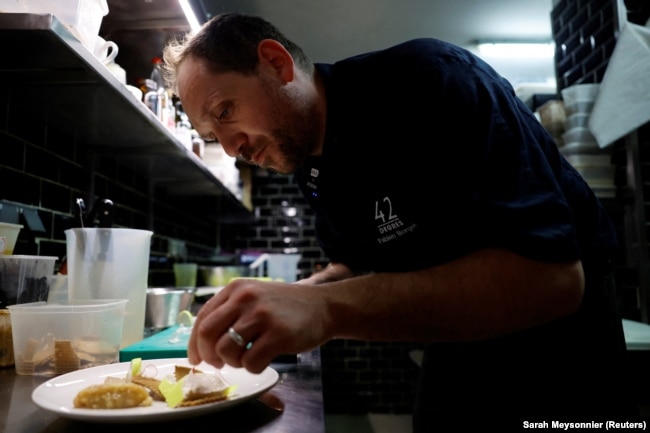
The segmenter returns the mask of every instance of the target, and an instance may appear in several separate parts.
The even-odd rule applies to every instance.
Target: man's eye
[[[231,112],[230,108],[227,108],[225,109],[219,113],[218,118],[220,120],[224,120],[228,118],[230,116]]]

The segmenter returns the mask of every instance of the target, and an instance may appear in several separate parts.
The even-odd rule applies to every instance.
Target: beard
[[[269,138],[267,145],[277,147],[282,159],[278,161],[271,161],[266,168],[282,174],[291,174],[301,167],[317,147],[321,139],[320,132],[320,118],[314,101],[298,89],[289,92],[285,88],[278,88],[277,83],[270,82],[268,78],[262,78],[262,82],[270,103],[269,110],[269,121],[274,127]]]

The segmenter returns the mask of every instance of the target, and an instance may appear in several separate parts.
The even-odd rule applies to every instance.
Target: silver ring
[[[243,337],[233,329],[231,326],[228,330],[228,335],[237,345],[242,346],[242,347],[246,345],[246,343]]]

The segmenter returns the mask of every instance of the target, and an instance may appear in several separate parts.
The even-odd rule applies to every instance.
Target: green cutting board
[[[175,325],[120,350],[119,357],[119,362],[127,362],[139,357],[144,360],[149,359],[178,358],[183,358],[187,357],[187,349],[191,328],[186,326],[179,325]]]

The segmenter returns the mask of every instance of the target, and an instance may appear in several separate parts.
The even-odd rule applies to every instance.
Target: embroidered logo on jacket
[[[417,226],[414,222],[408,226],[401,220],[393,208],[390,198],[387,196],[382,199],[375,202],[374,218],[377,224],[377,228],[379,236],[377,240],[379,244],[383,244],[389,242],[414,231]]]

